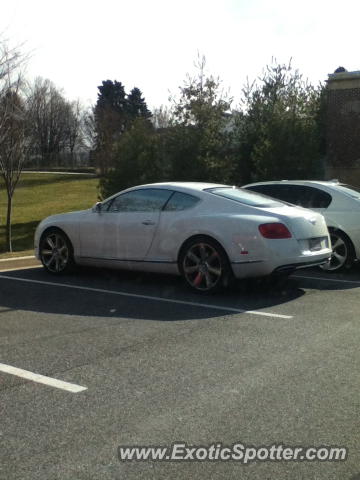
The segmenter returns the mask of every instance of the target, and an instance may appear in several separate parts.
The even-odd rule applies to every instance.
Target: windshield
[[[214,188],[206,189],[206,191],[225,198],[236,201],[243,204],[256,207],[269,208],[279,207],[284,206],[284,202],[277,201],[265,195],[264,195],[244,189],[236,187],[218,187]]]

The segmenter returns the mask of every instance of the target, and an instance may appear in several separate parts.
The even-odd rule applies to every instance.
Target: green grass
[[[34,232],[37,225],[43,218],[53,214],[89,208],[96,202],[98,193],[97,189],[98,181],[97,177],[88,177],[84,175],[69,175],[38,173],[23,173],[14,194],[12,218],[12,241],[13,251],[21,252],[32,249]],[[0,180],[0,253],[5,252],[6,196],[3,183]]]

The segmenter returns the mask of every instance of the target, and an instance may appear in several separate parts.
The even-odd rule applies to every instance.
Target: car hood
[[[58,214],[52,215],[46,218],[41,222],[42,224],[47,223],[45,224],[52,223],[61,222],[74,221],[90,212],[92,210],[90,209],[86,209],[88,210],[83,210],[64,213],[62,214]]]

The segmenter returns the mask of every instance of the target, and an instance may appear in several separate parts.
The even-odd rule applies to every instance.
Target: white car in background
[[[324,215],[330,234],[332,246],[332,255],[329,263],[320,267],[326,270],[336,272],[349,267],[360,258],[360,189],[340,183],[336,180],[326,181],[293,181],[283,180],[279,181],[261,182],[245,185],[243,188],[303,207],[311,209]]]
[[[296,269],[322,264],[328,261],[331,253],[329,235],[323,215],[276,201],[244,189],[223,185],[203,183],[163,183],[138,186],[121,192],[97,204],[91,209],[48,217],[38,225],[35,235],[35,253],[49,273],[58,274],[66,272],[75,264],[112,267],[164,273],[181,274],[192,289],[201,292],[211,292],[228,283],[231,276],[242,278],[269,275],[273,273],[289,273]]]

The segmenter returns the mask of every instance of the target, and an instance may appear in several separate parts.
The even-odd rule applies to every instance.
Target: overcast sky
[[[111,0],[98,1],[86,0],[11,0],[1,5],[0,31],[14,44],[25,42],[24,50],[32,52],[27,70],[29,77],[40,76],[51,79],[71,99],[79,98],[84,102],[92,103],[96,101],[97,87],[104,79],[116,79],[124,84],[127,91],[136,86],[141,89],[150,107],[166,104],[170,91],[175,94],[187,74],[194,71],[193,64],[198,52],[205,55],[209,72],[219,76],[237,102],[240,97],[242,87],[247,77],[254,80],[273,57],[285,64],[292,56],[294,65],[314,84],[323,81],[340,65],[350,70],[360,70],[359,35],[360,2],[356,0],[335,1],[331,0],[221,0],[217,1],[207,0],[139,0],[135,1]]]

